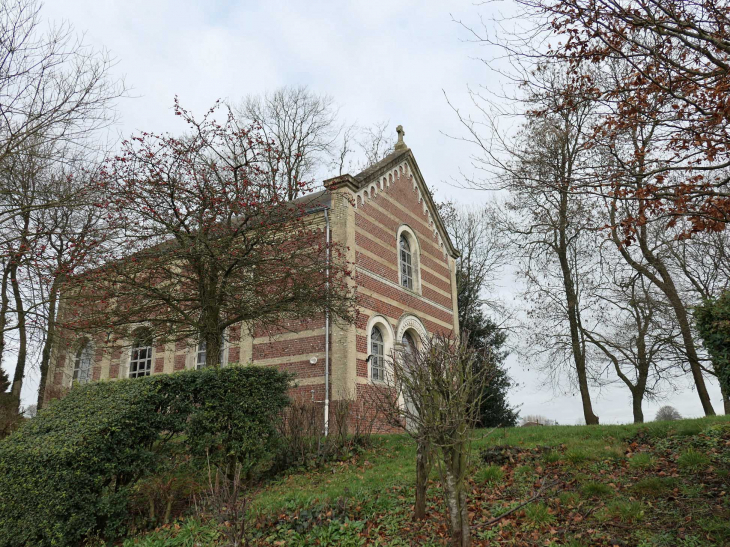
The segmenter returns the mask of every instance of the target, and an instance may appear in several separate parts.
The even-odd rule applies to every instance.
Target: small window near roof
[[[90,342],[84,341],[77,351],[74,361],[73,381],[83,384],[88,382],[91,378],[91,371],[93,360],[93,348]]]
[[[151,375],[152,365],[152,337],[150,333],[145,331],[137,335],[131,351],[129,373],[129,378],[137,378]]]
[[[410,245],[404,235],[400,235],[400,257],[401,279],[401,285],[413,291],[413,259]]]
[[[377,327],[373,327],[371,333],[371,356],[370,360],[371,368],[371,376],[372,380],[384,381],[384,343],[382,333]]]

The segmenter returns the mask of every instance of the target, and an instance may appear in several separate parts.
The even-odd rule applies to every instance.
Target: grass
[[[641,480],[634,485],[633,489],[637,494],[645,496],[659,496],[674,488],[677,484],[676,480],[670,477],[650,477]]]
[[[533,468],[528,465],[523,465],[518,467],[514,471],[514,475],[516,480],[531,480],[533,476],[534,472]]]
[[[493,446],[511,450],[509,462],[477,467],[468,480],[469,510],[475,526],[474,545],[549,545],[574,547],[617,544],[649,547],[730,545],[730,493],[727,484],[730,466],[726,442],[730,442],[730,420],[724,416],[703,419],[620,426],[561,426],[505,429],[483,438],[483,432],[476,432],[473,447],[475,464],[480,450]],[[426,522],[415,524],[412,519],[413,491],[415,472],[415,445],[404,435],[377,436],[372,447],[347,462],[334,462],[314,471],[292,472],[267,483],[256,494],[251,511],[256,537],[251,545],[292,547],[298,545],[445,545],[448,528],[437,470],[433,471],[429,487]],[[479,525],[518,506],[536,493],[544,481],[557,481],[542,496],[494,526]],[[148,543],[141,547],[153,547],[167,543]]]
[[[630,500],[618,500],[610,503],[606,509],[608,513],[611,517],[616,518],[625,523],[631,523],[643,520],[645,512],[643,504],[641,502]]]
[[[655,460],[650,454],[646,453],[637,453],[632,456],[629,460],[629,464],[631,467],[641,469],[651,467],[655,464]]]
[[[581,448],[577,448],[568,451],[565,455],[565,459],[569,462],[575,464],[579,464],[589,459],[589,452]]]
[[[580,496],[575,492],[561,492],[558,497],[560,504],[566,506],[573,506],[580,502]]]
[[[477,472],[474,477],[475,482],[484,484],[493,485],[500,483],[504,477],[504,471],[498,466],[492,465],[480,468]]]
[[[614,493],[614,489],[610,485],[599,482],[592,481],[586,483],[582,485],[581,490],[584,496],[589,497],[606,497],[611,495]]]
[[[553,523],[555,520],[555,516],[550,511],[547,505],[541,502],[528,505],[525,509],[525,517],[530,525],[534,527],[538,527]]]
[[[692,470],[698,470],[707,467],[710,463],[710,458],[705,454],[693,449],[689,449],[681,454],[676,462],[680,468]]]

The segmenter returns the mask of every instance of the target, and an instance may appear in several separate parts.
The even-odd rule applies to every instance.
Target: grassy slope
[[[486,437],[477,431],[474,447],[475,453],[494,446],[486,462],[475,456],[474,471],[470,478],[471,500],[476,545],[569,545],[575,547],[592,545],[693,546],[730,545],[730,418],[718,417],[684,421],[617,426],[567,426],[516,428],[497,431]],[[253,507],[258,545],[444,545],[447,532],[435,470],[429,496],[428,522],[416,525],[410,518],[415,455],[413,443],[404,436],[377,437],[374,448],[347,462],[330,464],[317,471],[293,473],[269,484],[258,492]],[[542,498],[489,527],[483,524],[532,496],[545,482],[557,484],[546,490]]]
[[[376,448],[361,456],[353,463],[345,465],[333,464],[320,471],[303,474],[294,473],[267,487],[257,496],[255,507],[258,512],[278,512],[296,505],[303,506],[325,502],[333,502],[345,494],[360,496],[373,496],[394,486],[413,486],[415,474],[415,444],[405,435],[387,435],[376,439]],[[585,450],[595,456],[622,451],[627,444],[623,440],[632,436],[640,429],[646,429],[655,437],[678,435],[684,436],[698,433],[712,423],[730,423],[730,416],[656,423],[600,426],[596,427],[580,426],[521,427],[498,430],[487,436],[487,431],[476,431],[474,449],[475,453],[486,446],[507,445],[528,448],[540,446],[566,446],[567,452]]]

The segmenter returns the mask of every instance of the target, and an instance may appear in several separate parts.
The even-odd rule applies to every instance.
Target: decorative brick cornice
[[[355,192],[355,207],[365,204],[372,196],[374,190],[374,194],[387,188],[395,181],[403,177],[409,180],[418,194],[418,200],[422,204],[424,213],[427,217],[429,225],[443,253],[456,258],[459,252],[454,248],[443,223],[438,213],[430,192],[427,187],[411,150],[407,149],[404,153],[397,154],[391,161],[385,161],[374,170],[362,173],[354,179],[359,182],[359,187]]]
[[[324,180],[323,183],[325,188],[331,191],[339,188],[346,187],[355,192],[359,189],[359,185],[355,178],[352,175],[346,174]]]

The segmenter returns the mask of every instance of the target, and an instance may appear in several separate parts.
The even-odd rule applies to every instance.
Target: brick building
[[[292,325],[275,333],[254,330],[252,336],[238,326],[229,328],[224,340],[223,363],[242,363],[276,367],[296,374],[295,394],[321,402],[352,398],[364,408],[367,391],[377,388],[388,355],[402,343],[418,344],[419,339],[433,332],[458,333],[458,320],[456,298],[455,259],[457,254],[450,241],[411,150],[403,143],[403,130],[399,127],[399,139],[393,151],[381,161],[355,176],[343,175],[324,181],[325,190],[302,198],[311,221],[325,232],[328,225],[331,239],[347,249],[347,260],[355,266],[354,285],[360,304],[358,322],[344,326],[323,317]],[[153,332],[110,348],[86,338],[74,344],[55,347],[45,397],[57,396],[76,382],[144,376],[196,367],[205,362],[205,346],[184,341],[155,345]]]

